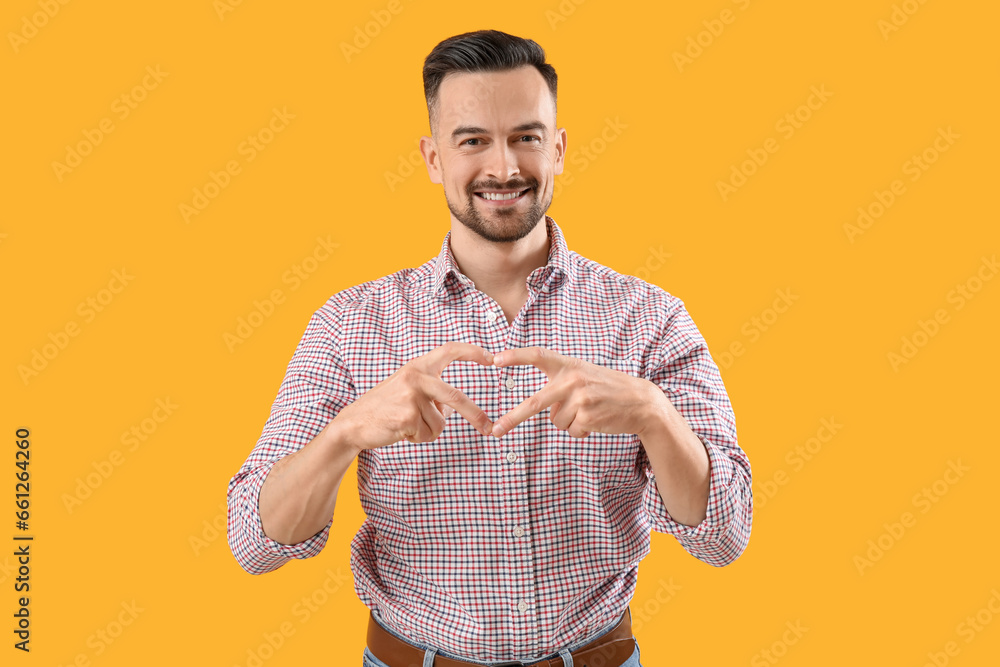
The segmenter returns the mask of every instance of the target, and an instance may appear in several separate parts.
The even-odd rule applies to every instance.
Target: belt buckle
[[[530,663],[526,663],[519,661],[509,661],[511,662],[495,663],[491,664],[490,667],[525,667]]]

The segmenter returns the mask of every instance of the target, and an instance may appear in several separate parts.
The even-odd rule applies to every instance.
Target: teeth
[[[480,196],[486,199],[494,201],[510,200],[519,197],[523,191],[521,192],[516,192],[507,194],[487,193],[476,193]]]

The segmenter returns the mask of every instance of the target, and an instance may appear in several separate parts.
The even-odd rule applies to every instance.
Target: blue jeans
[[[390,667],[377,658],[376,658],[366,646],[363,655],[363,667]],[[590,642],[584,641],[579,644],[560,651],[559,655],[563,657],[564,667],[582,667],[579,665],[573,666],[570,652]],[[641,667],[639,646],[636,641],[635,651],[621,667]],[[424,660],[424,667],[433,667],[434,655],[439,651],[418,644],[420,648],[426,649]],[[405,641],[409,641],[387,628],[387,631]],[[458,658],[450,654],[443,654],[453,658]],[[382,621],[375,613],[376,619]],[[486,666],[490,663],[482,663]]]

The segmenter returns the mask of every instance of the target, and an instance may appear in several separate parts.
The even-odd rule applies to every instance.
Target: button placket
[[[507,544],[510,566],[510,598],[514,612],[511,629],[513,636],[523,638],[524,650],[531,651],[535,649],[537,640],[537,621],[532,602],[535,598],[535,563],[531,540],[526,526],[530,517],[530,507],[525,466],[512,465],[505,468],[506,505],[504,517],[509,523]],[[524,446],[524,435],[516,430],[504,436],[502,442],[510,448],[504,457],[510,462],[518,461],[519,455],[514,451]],[[519,403],[517,396],[505,389],[510,378],[503,378],[501,385],[501,404],[507,412]]]
[[[527,437],[523,430],[515,429],[500,438],[498,452],[503,470],[504,504],[502,519],[507,530],[506,551],[508,557],[510,620],[511,637],[516,637],[522,651],[534,652],[538,645],[538,632],[536,608],[535,559],[529,526],[531,517],[527,478],[526,459],[521,459]],[[518,366],[499,367],[496,389],[499,393],[499,415],[506,414],[521,402],[523,368]],[[504,338],[499,350],[524,347],[524,325],[522,312],[511,325],[502,329],[490,327],[490,331],[497,331]],[[497,304],[492,304],[498,319],[502,316],[506,325],[506,318]]]

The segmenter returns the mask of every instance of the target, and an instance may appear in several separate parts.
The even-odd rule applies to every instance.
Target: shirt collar
[[[572,278],[572,265],[565,240],[560,228],[552,218],[546,215],[545,219],[549,241],[549,250],[547,264],[537,268],[528,276],[527,285],[530,289],[537,291],[549,291],[557,288]],[[437,296],[443,296],[451,292],[460,292],[462,284],[474,287],[472,281],[459,270],[450,246],[451,234],[450,229],[443,240],[440,253],[436,259],[431,276],[431,293]]]

